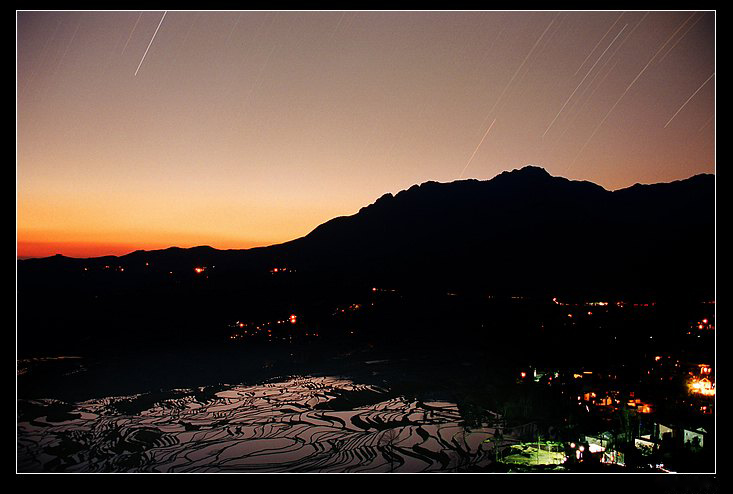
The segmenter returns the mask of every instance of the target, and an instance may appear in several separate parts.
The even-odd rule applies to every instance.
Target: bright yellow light
[[[688,385],[690,393],[695,394],[699,394],[705,396],[715,396],[715,385],[706,378],[698,380],[694,379],[689,382]]]

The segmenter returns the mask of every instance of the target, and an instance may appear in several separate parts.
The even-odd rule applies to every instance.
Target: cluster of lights
[[[117,266],[114,268],[115,271],[124,272],[125,270],[125,268],[121,266]],[[108,270],[113,269],[111,265],[105,265],[104,264],[103,269]],[[89,271],[89,267],[83,267],[83,271],[87,272]]]
[[[585,448],[582,444],[576,447],[576,443],[572,442],[570,444],[571,449],[575,449],[575,455],[577,460],[581,460],[582,455],[585,450]]]
[[[715,384],[706,378],[700,379],[694,379],[689,382],[688,386],[690,393],[695,394],[706,396],[715,396]]]
[[[584,307],[582,306],[591,307],[607,307],[611,303],[603,301],[585,302],[581,304],[566,303],[559,301],[557,297],[555,297],[551,300],[555,304],[561,306]],[[654,301],[649,303],[640,303],[632,304],[633,307],[653,307],[657,304]],[[617,307],[622,308],[628,304],[622,301],[618,301],[614,303]]]
[[[291,268],[285,267],[275,267],[270,270],[270,273],[274,274],[277,273],[290,273],[295,272],[295,270]]]
[[[582,461],[582,456],[586,449],[583,444],[577,445],[573,442],[571,442],[569,447],[575,451],[575,456],[577,460]],[[594,454],[603,452],[607,449],[599,444],[589,443],[587,449],[589,453]]]
[[[386,292],[395,293],[398,291],[395,289],[380,288],[374,287],[370,290],[374,293],[379,292]]]
[[[562,306],[595,306],[604,307],[609,305],[609,302],[600,301],[590,302],[586,302],[582,304],[572,304],[568,303],[560,302],[557,297],[553,297],[552,302],[557,305]],[[623,302],[616,302],[619,306],[623,305]]]
[[[126,267],[120,266],[104,265],[101,269],[108,270],[112,270],[120,272],[124,272]],[[207,270],[207,266],[198,266],[193,268],[196,274],[201,274]],[[81,269],[86,272],[90,271],[90,267],[86,266]],[[150,263],[145,261],[144,266],[146,267],[150,267]],[[285,268],[280,268],[284,271],[295,271]],[[169,274],[174,274],[173,271],[170,271]],[[277,272],[277,267],[274,271]]]
[[[696,323],[695,327],[699,330],[713,330],[714,328],[713,324],[706,318],[704,318]]]
[[[336,315],[340,313],[345,313],[348,311],[356,311],[362,308],[362,304],[356,303],[352,304],[345,308],[337,308],[333,315]]]
[[[594,306],[605,307],[609,305],[609,302],[602,301],[592,302],[586,302],[583,304],[573,304],[560,302],[555,296],[552,300],[556,305],[565,306]],[[655,301],[648,303],[641,303],[631,304],[635,307],[652,307],[656,305]],[[617,307],[622,308],[628,305],[622,301],[618,301],[614,303]]]
[[[284,320],[270,321],[258,324],[254,323],[247,323],[238,321],[232,326],[241,330],[248,328],[252,332],[246,330],[240,333],[235,333],[228,338],[233,339],[244,338],[248,335],[256,335],[261,331],[266,331],[268,337],[272,338],[273,334],[273,330],[271,329],[270,325],[296,324],[297,320],[297,314],[291,314],[288,318]],[[292,335],[288,337],[292,340]]]

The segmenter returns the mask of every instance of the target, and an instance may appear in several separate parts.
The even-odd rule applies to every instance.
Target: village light
[[[700,394],[706,396],[715,396],[715,385],[710,382],[707,378],[704,378],[700,380],[692,380],[688,385],[690,393],[695,394]]]
[[[606,449],[605,448],[599,445],[595,444],[590,444],[589,447],[589,452],[592,453],[597,453],[602,452]]]

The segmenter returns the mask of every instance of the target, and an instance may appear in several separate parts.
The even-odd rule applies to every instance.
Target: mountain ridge
[[[697,174],[685,179],[680,179],[669,182],[662,182],[646,184],[638,183],[619,189],[609,190],[590,181],[582,180],[574,180],[552,175],[543,167],[535,165],[526,165],[520,168],[504,171],[489,180],[472,179],[472,178],[446,182],[428,181],[413,185],[396,193],[387,192],[368,205],[361,207],[358,212],[348,215],[339,215],[317,226],[307,234],[302,237],[270,245],[239,249],[235,248],[225,249],[220,249],[206,245],[187,247],[172,246],[160,249],[145,250],[139,249],[123,255],[107,255],[84,258],[67,256],[60,254],[44,257],[31,257],[17,260],[23,261],[49,259],[53,258],[76,259],[120,259],[129,256],[150,253],[179,252],[183,251],[196,252],[208,251],[225,252],[243,252],[256,251],[289,244],[308,237],[326,225],[359,215],[377,208],[386,206],[396,200],[404,199],[415,193],[438,187],[467,185],[474,186],[481,186],[492,182],[498,184],[505,180],[530,178],[536,181],[542,181],[546,184],[550,181],[555,180],[565,184],[574,184],[610,194],[622,195],[672,186],[703,180],[714,180],[715,175],[705,173]]]
[[[330,279],[332,283],[462,287],[494,291],[613,290],[683,290],[714,287],[715,175],[702,174],[674,182],[642,185],[611,191],[593,183],[552,176],[542,168],[530,165],[483,181],[472,179],[443,183],[428,181],[393,194],[385,194],[353,215],[336,217],[318,226],[301,238],[265,247],[221,250],[208,246],[139,251],[117,257],[77,259],[60,256],[18,261],[19,272],[44,271],[44,267],[72,271],[83,265],[150,263],[167,272],[192,270],[193,266],[216,266],[220,272],[247,274],[268,272],[274,267],[288,267],[324,282]]]

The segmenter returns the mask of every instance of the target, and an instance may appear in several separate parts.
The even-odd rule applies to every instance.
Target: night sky
[[[489,179],[504,171],[535,163],[554,175],[594,182],[612,191],[639,183],[668,182],[715,171],[715,12],[672,12],[205,12],[201,11],[51,12],[21,11],[17,13],[17,256],[64,255],[76,257],[125,254],[134,250],[207,245],[224,249],[268,245],[298,238],[332,217],[353,214],[385,193],[396,192],[427,180]]]

